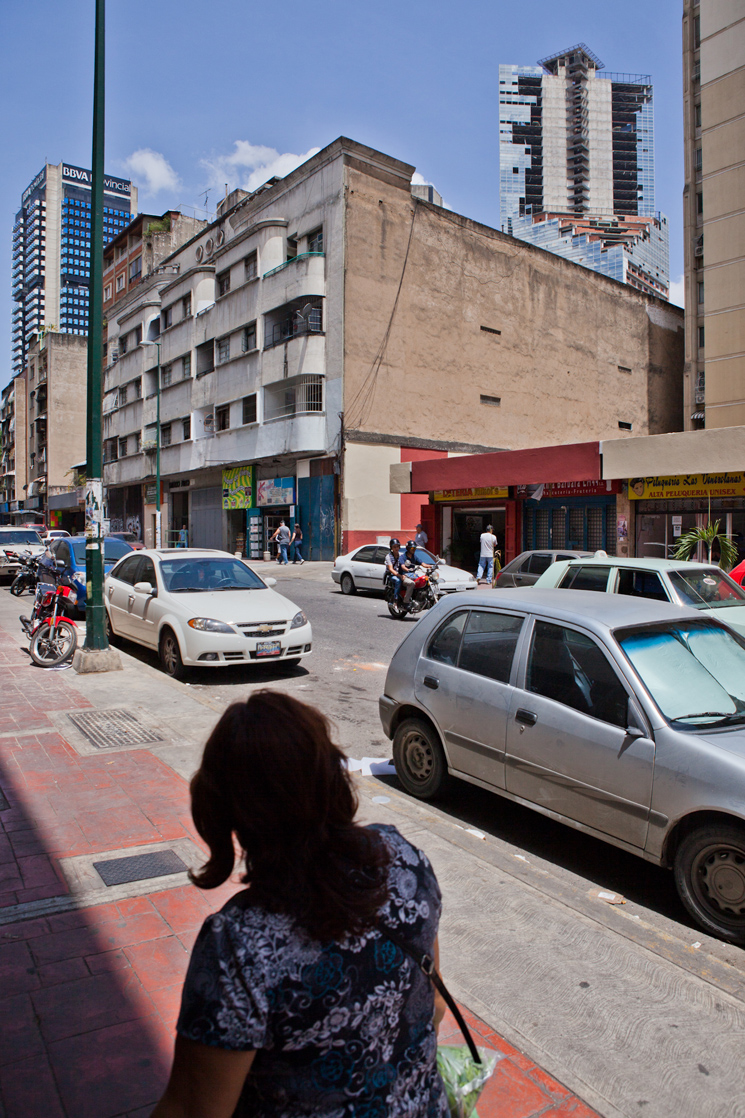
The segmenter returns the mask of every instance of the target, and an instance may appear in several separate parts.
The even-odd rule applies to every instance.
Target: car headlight
[[[308,623],[308,620],[304,612],[301,610],[296,614],[291,623],[290,628],[291,630],[302,626]]]
[[[224,633],[235,634],[235,630],[230,624],[213,619],[199,618],[193,618],[188,621],[188,625],[194,629],[201,631]]]

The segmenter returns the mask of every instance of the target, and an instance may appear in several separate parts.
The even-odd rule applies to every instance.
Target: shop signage
[[[144,503],[150,505],[155,505],[157,500],[157,486],[154,484],[148,484],[143,487],[144,491]]]
[[[745,472],[728,472],[716,474],[685,474],[637,478],[629,478],[628,487],[629,498],[633,500],[654,499],[719,498],[745,496]]]
[[[532,498],[536,500],[547,498],[564,498],[607,495],[620,493],[621,481],[584,480],[575,482],[557,483],[547,483],[540,485],[525,485],[515,486],[515,496],[522,499]]]
[[[434,501],[440,501],[498,499],[506,499],[509,495],[509,487],[478,487],[475,488],[447,489],[434,492]]]
[[[294,477],[266,479],[257,482],[257,503],[258,507],[291,505],[295,503],[294,485],[295,481]]]
[[[71,165],[63,164],[62,173],[62,179],[75,183],[81,183],[87,186],[93,186],[93,176],[91,171]],[[131,191],[131,183],[127,180],[123,180],[109,176],[104,176],[104,189],[108,192],[114,192],[129,195]]]
[[[252,507],[252,490],[253,466],[241,466],[232,468],[223,469],[222,476],[222,509],[247,509]]]

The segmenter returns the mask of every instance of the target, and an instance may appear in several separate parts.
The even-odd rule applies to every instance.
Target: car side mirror
[[[627,705],[626,732],[627,737],[634,739],[644,738],[648,737],[646,729],[641,728],[641,720],[635,703],[629,698]]]
[[[276,579],[272,577],[268,577],[264,579],[265,584],[270,588],[276,586]]]
[[[135,592],[153,597],[157,596],[157,588],[153,587],[149,581],[135,583],[134,588]]]
[[[446,560],[438,557],[437,560],[437,565],[438,567],[442,567],[446,565]]]
[[[58,570],[59,569],[60,570],[65,569],[66,565],[65,561],[62,559],[57,559],[55,564]]]

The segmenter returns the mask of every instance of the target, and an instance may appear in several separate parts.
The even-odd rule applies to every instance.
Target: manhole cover
[[[0,788],[0,811],[8,810],[10,806],[8,801],[3,792]]]
[[[162,740],[161,735],[143,726],[136,716],[125,710],[110,710],[108,711],[90,711],[67,715],[76,728],[98,749],[129,747]]]
[[[186,871],[188,867],[174,851],[167,850],[92,863],[107,887],[151,878],[165,876]]]

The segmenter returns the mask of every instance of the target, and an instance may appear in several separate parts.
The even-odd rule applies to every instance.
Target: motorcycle
[[[18,618],[30,642],[29,652],[34,663],[42,667],[52,667],[63,663],[72,657],[77,647],[78,637],[77,624],[66,614],[75,607],[77,600],[74,584],[67,576],[56,571],[49,571],[55,582],[39,582],[36,587],[33,609],[30,618],[22,615]]]
[[[399,588],[398,592],[394,594],[394,585],[389,574],[385,578],[385,595],[390,615],[395,619],[402,619],[408,615],[416,615],[432,607],[437,603],[439,596],[439,572],[436,567],[430,570],[418,565],[413,572],[414,588],[409,605],[405,605],[406,586],[402,583]]]
[[[11,594],[21,597],[27,589],[33,594],[39,579],[38,570],[39,557],[33,555],[29,552],[18,553],[7,552],[8,556],[17,561],[20,567],[10,587]]]

